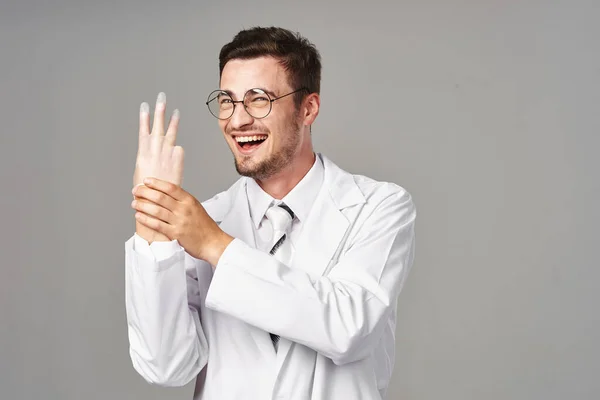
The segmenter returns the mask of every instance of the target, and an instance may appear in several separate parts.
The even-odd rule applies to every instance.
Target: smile
[[[266,140],[268,136],[260,134],[260,135],[235,136],[234,139],[236,141],[238,150],[243,154],[249,154],[253,152]]]

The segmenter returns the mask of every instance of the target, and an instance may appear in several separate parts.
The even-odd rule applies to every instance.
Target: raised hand
[[[139,139],[138,150],[133,178],[133,187],[143,184],[144,178],[152,177],[167,181],[180,186],[183,180],[183,174],[184,152],[182,147],[175,145],[179,120],[179,110],[174,110],[165,134],[164,126],[166,105],[166,94],[161,92],[157,97],[152,128],[150,132],[150,116],[148,103],[142,103],[140,108],[139,125]],[[143,225],[136,221],[136,233],[149,242],[156,241],[169,241],[168,237]],[[135,199],[144,203],[144,199]]]
[[[166,94],[161,92],[158,96],[155,108],[152,130],[150,132],[150,116],[148,103],[142,103],[140,110],[139,133],[139,143],[133,182],[134,186],[143,183],[143,179],[147,177],[153,177],[173,183],[180,186],[183,179],[183,172],[184,152],[182,147],[175,145],[179,120],[179,110],[175,110],[170,120],[169,125],[165,133],[164,125],[166,105]]]

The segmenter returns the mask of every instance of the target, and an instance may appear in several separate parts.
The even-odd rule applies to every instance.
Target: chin
[[[238,158],[235,161],[235,166],[236,170],[239,175],[249,177],[255,179],[263,179],[265,178],[261,172],[262,167],[251,162],[249,163],[247,159],[246,162],[240,162]],[[245,156],[241,158],[246,158]]]
[[[239,175],[249,177],[258,180],[264,180],[269,178],[279,172],[282,168],[282,166],[270,159],[254,161],[252,156],[241,156],[235,158],[235,166],[236,170]]]

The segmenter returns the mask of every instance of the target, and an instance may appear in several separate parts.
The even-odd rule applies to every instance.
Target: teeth
[[[248,142],[253,141],[262,140],[267,138],[267,135],[255,135],[253,136],[236,136],[235,139],[238,143]]]

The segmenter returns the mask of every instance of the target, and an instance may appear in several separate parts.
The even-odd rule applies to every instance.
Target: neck
[[[256,180],[260,187],[273,198],[280,200],[288,194],[305,176],[314,164],[316,157],[315,153],[311,149],[310,153],[303,156],[299,156],[285,168],[276,174],[264,180]]]

